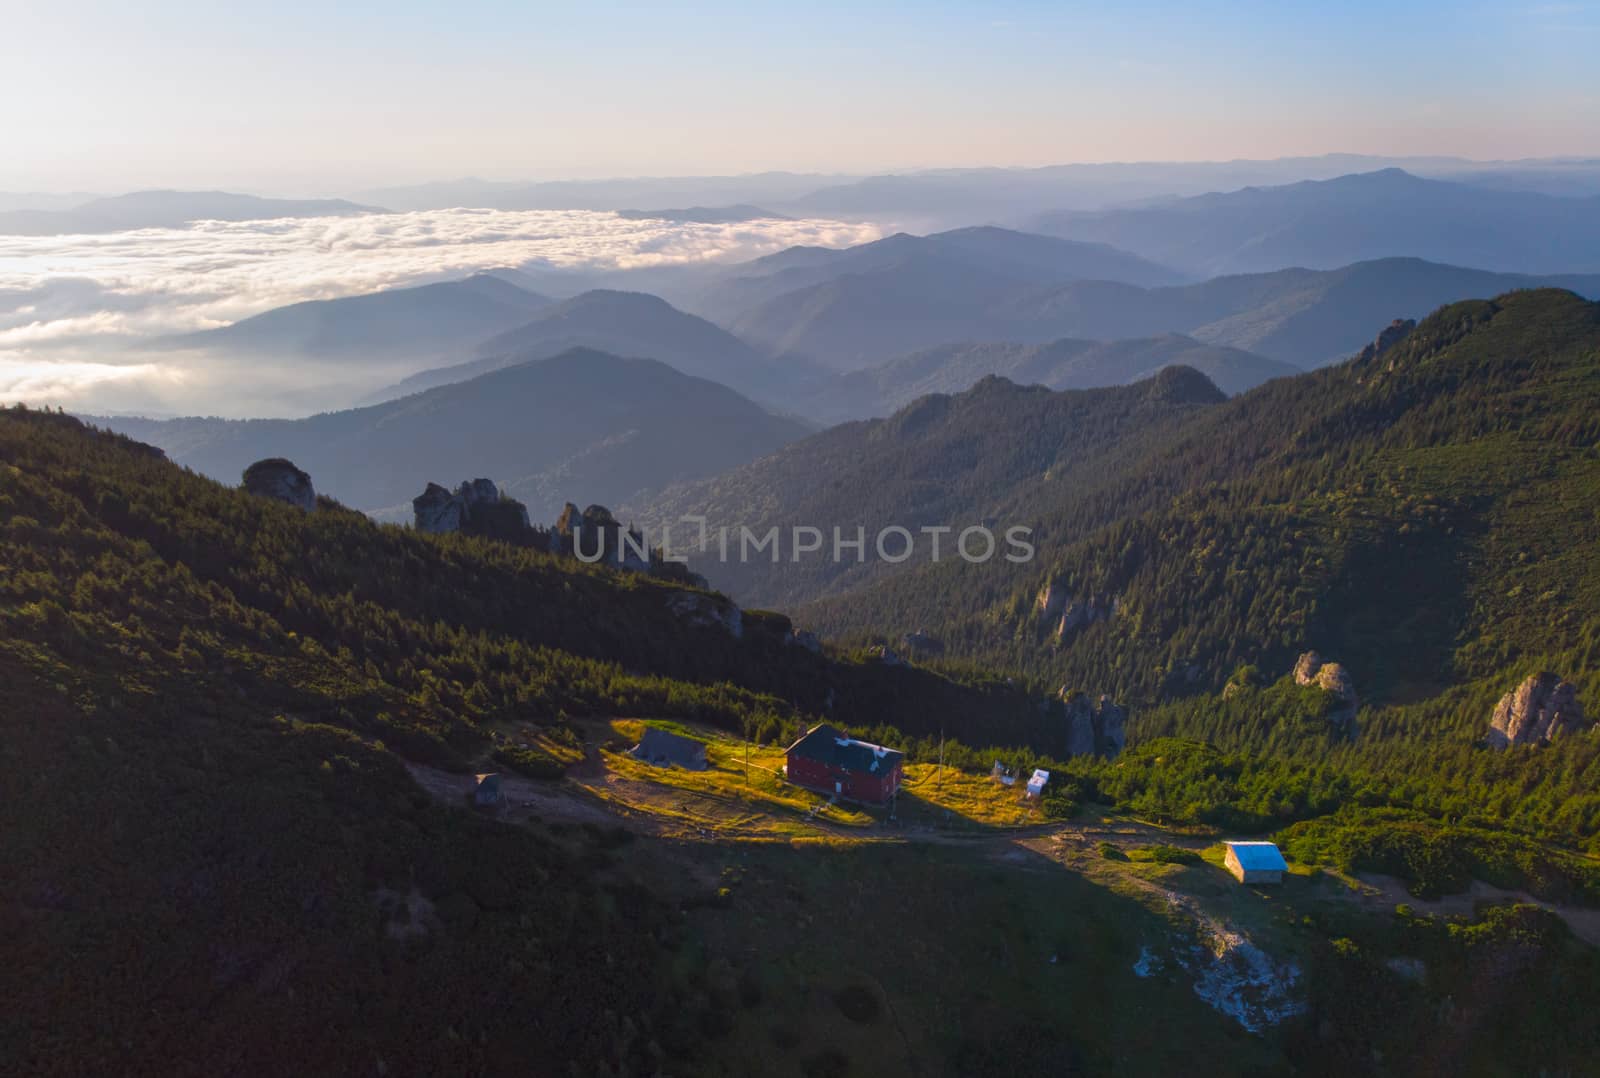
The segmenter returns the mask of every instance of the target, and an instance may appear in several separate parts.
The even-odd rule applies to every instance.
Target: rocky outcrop
[[[1093,720],[1093,708],[1086,694],[1069,692],[1063,688],[1063,700],[1065,704],[1066,750],[1067,756],[1081,756],[1092,755],[1095,750],[1096,738]]]
[[[785,644],[802,648],[815,654],[821,654],[821,643],[815,633],[809,630],[795,629],[790,632],[785,639]]]
[[[723,596],[689,591],[680,591],[668,596],[667,608],[678,617],[686,627],[700,629],[711,628],[720,629],[735,638],[742,638],[744,634],[742,609]]]
[[[1415,319],[1396,319],[1383,329],[1374,340],[1363,348],[1356,358],[1358,362],[1368,362],[1381,356],[1406,337],[1416,325]]]
[[[1493,748],[1544,743],[1584,729],[1586,722],[1575,686],[1554,673],[1544,672],[1530,677],[1504,696],[1494,710],[1486,741]]]
[[[413,499],[414,526],[419,531],[437,534],[453,533],[460,529],[464,519],[465,502],[443,486],[430,482],[422,494]]]
[[[454,492],[430,481],[424,492],[413,500],[414,524],[417,530],[437,534],[462,532],[515,543],[531,543],[535,537],[526,508],[521,502],[503,495],[491,480],[480,478],[463,482]]]
[[[288,460],[281,458],[269,458],[252,463],[243,473],[243,489],[252,494],[284,502],[309,513],[314,509],[316,496],[311,477]]]
[[[556,524],[555,538],[560,549],[587,562],[597,562],[611,567],[646,572],[650,570],[649,554],[642,534],[631,529],[625,530],[606,507],[592,504],[580,512],[575,504],[568,502]]]
[[[1319,687],[1330,696],[1330,702],[1326,716],[1330,724],[1339,734],[1354,735],[1356,728],[1355,720],[1359,709],[1359,700],[1352,677],[1341,664],[1324,662],[1316,651],[1309,651],[1299,656],[1294,669],[1294,679],[1298,685]]]
[[[1108,696],[1102,695],[1096,709],[1096,754],[1109,759],[1116,757],[1125,748],[1127,715],[1126,710],[1112,701]]]
[[[886,645],[876,645],[868,649],[869,656],[885,665],[894,666],[906,666],[906,661]]]
[[[1037,613],[1041,620],[1051,622],[1058,618],[1071,598],[1064,584],[1058,581],[1050,580],[1039,590],[1035,605]]]
[[[1062,688],[1061,698],[1065,706],[1066,752],[1069,756],[1094,755],[1112,758],[1119,754],[1126,745],[1126,710],[1112,701],[1109,696],[1103,695],[1093,704],[1087,694]]]
[[[919,631],[905,634],[902,638],[902,644],[906,651],[913,656],[918,655],[931,656],[944,654],[945,646],[942,641],[922,630]]]

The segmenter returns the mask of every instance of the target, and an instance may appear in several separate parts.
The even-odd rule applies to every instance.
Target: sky
[[[1600,154],[1600,1],[1514,3],[1368,2],[1190,2],[802,3],[584,3],[501,0],[199,3],[188,0],[0,0],[0,190],[109,192],[148,186],[223,187],[286,195],[336,195],[374,186],[474,175],[492,179],[717,174],[770,170],[866,172],[961,165],[1029,165],[1108,160],[1205,160],[1329,153],[1454,154],[1483,159]]]

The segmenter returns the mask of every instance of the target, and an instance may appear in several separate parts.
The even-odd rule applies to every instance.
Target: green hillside
[[[172,1073],[165,1060],[234,1073],[281,1073],[285,1042],[331,1072],[371,1072],[383,1059],[410,1072],[559,1072],[572,1057],[648,1073],[652,1054],[690,1051],[702,1014],[654,976],[682,916],[627,876],[605,871],[610,832],[510,829],[436,806],[408,776],[402,762],[458,771],[486,755],[507,723],[531,723],[553,742],[574,742],[565,715],[645,714],[706,722],[780,739],[830,703],[842,723],[889,714],[908,727],[987,713],[1022,738],[1037,712],[1005,685],[965,687],[932,674],[821,656],[781,643],[784,619],[746,614],[741,637],[688,624],[666,601],[715,597],[483,539],[426,536],[376,524],[325,499],[311,515],[181,471],[152,449],[57,414],[0,410],[0,795],[9,826],[0,830],[0,910],[9,956],[0,977],[0,1046],[25,1053],[7,1073]],[[603,976],[624,957],[641,976]],[[704,967],[687,958],[674,967],[686,978]],[[542,771],[537,754],[507,763]]]
[[[1196,413],[1219,404],[1225,397],[1209,380],[1189,367],[1171,367],[1135,385],[1056,393],[1039,386],[1020,386],[999,377],[985,377],[961,394],[929,394],[886,419],[841,424],[720,476],[670,488],[635,511],[659,535],[684,515],[703,515],[711,532],[729,528],[734,544],[726,561],[717,546],[704,555],[692,551],[698,537],[692,525],[676,524],[675,548],[690,548],[690,565],[717,587],[754,604],[784,606],[854,587],[896,569],[869,551],[863,562],[845,558],[740,557],[736,543],[742,527],[758,538],[776,526],[786,538],[794,527],[819,527],[830,545],[834,527],[847,539],[863,529],[870,549],[880,529],[897,526],[912,532],[919,551],[906,566],[931,560],[933,539],[917,531],[925,526],[965,527],[986,522],[998,537],[1012,524],[1024,524],[1093,477],[1108,460],[1135,457]],[[952,557],[953,536],[945,536],[942,557]]]
[[[1162,696],[1179,670],[1189,685],[1218,689],[1241,662],[1280,671],[1311,646],[1351,667],[1368,696],[1398,700],[1538,662],[1593,668],[1600,576],[1593,497],[1599,487],[1600,307],[1567,293],[1539,290],[1443,308],[1389,353],[1270,384],[1192,417],[1176,434],[1137,458],[1103,463],[1103,482],[1085,485],[1039,518],[1040,557],[1028,567],[941,564],[806,611],[831,630],[940,626],[959,649],[1047,676],[1148,700]],[[1035,609],[1040,588],[1054,579],[1072,593],[1116,598],[1116,615],[1060,642]]]

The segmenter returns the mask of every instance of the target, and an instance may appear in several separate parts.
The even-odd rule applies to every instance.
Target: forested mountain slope
[[[1026,524],[1118,459],[1130,459],[1197,413],[1220,404],[1225,395],[1190,367],[1172,367],[1133,386],[1059,392],[989,376],[961,394],[930,394],[883,420],[848,423],[826,430],[726,474],[669,489],[638,508],[638,517],[658,531],[685,515],[705,517],[710,533],[728,527],[733,537],[727,561],[719,546],[689,561],[715,585],[750,603],[785,605],[859,585],[881,573],[924,562],[933,556],[931,537],[917,534],[923,526],[949,526],[941,557],[953,557],[954,536],[969,526],[987,525],[998,538],[1012,524]],[[908,528],[918,549],[903,567],[885,564],[872,550],[880,529]],[[790,538],[795,527],[817,527],[827,538],[823,554],[792,558]],[[852,539],[863,528],[869,545],[865,561],[831,557],[833,529]],[[783,550],[741,557],[739,528],[759,537],[778,527]],[[680,548],[699,537],[694,527],[677,524],[673,544]],[[895,539],[888,549],[898,552],[905,541]]]
[[[782,738],[830,704],[840,723],[886,717],[912,728],[990,714],[998,737],[1025,738],[1038,710],[1004,684],[966,687],[924,671],[844,661],[783,643],[782,619],[745,616],[740,635],[686,618],[681,604],[717,604],[715,597],[501,543],[382,527],[325,499],[310,513],[202,479],[128,439],[91,431],[65,415],[0,410],[0,808],[0,923],[9,945],[0,978],[6,1070],[45,1073],[174,1073],[174,1060],[231,1073],[292,1073],[291,1058],[317,1071],[561,1072],[574,1057],[637,1073],[694,1052],[708,1003],[694,1003],[687,980],[704,977],[704,960],[682,952],[677,975],[665,963],[679,914],[606,866],[601,835],[504,827],[435,805],[405,774],[404,761],[460,770],[504,722],[528,720],[566,739],[565,714],[674,716]],[[630,976],[602,974],[625,954]],[[650,1036],[618,1036],[620,1020]]]
[[[1600,519],[1594,508],[1600,484],[1600,305],[1547,289],[1452,305],[1437,311],[1390,351],[1267,385],[1197,416],[1145,455],[1120,462],[1038,518],[1039,559],[1025,567],[948,563],[915,571],[804,610],[829,631],[895,633],[926,626],[957,652],[1063,683],[1147,701],[1221,686],[1244,663],[1277,677],[1307,648],[1335,658],[1351,671],[1365,699],[1388,703],[1424,700],[1473,685],[1480,708],[1533,669],[1600,670]],[[1061,633],[1060,617],[1041,612],[1041,594],[1050,585],[1108,615]],[[1451,712],[1461,732],[1487,715]],[[1582,683],[1590,707],[1600,702],[1600,683]]]
[[[833,422],[888,415],[928,393],[960,393],[988,375],[998,375],[1023,385],[1039,384],[1055,390],[1096,388],[1130,383],[1152,376],[1165,367],[1179,365],[1200,371],[1226,394],[1238,394],[1272,378],[1298,373],[1301,368],[1234,348],[1204,343],[1176,333],[1156,337],[1109,341],[1066,339],[1035,345],[1004,342],[953,344],[914,353],[865,370],[838,375],[801,390],[792,397],[794,409],[817,420]]]

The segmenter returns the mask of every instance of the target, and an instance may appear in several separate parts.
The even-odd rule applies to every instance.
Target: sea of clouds
[[[286,406],[276,390],[298,383],[317,384],[319,371],[266,371],[258,392],[239,382],[238,371],[217,372],[213,357],[178,351],[153,351],[150,341],[170,334],[225,325],[273,307],[459,277],[486,269],[520,267],[602,271],[636,269],[668,264],[742,260],[800,244],[840,247],[876,239],[881,232],[873,225],[819,220],[764,219],[727,224],[629,220],[607,212],[454,209],[347,217],[196,223],[183,229],[147,229],[108,234],[31,237],[0,235],[0,401],[63,405],[71,410],[108,412],[282,414]]]

